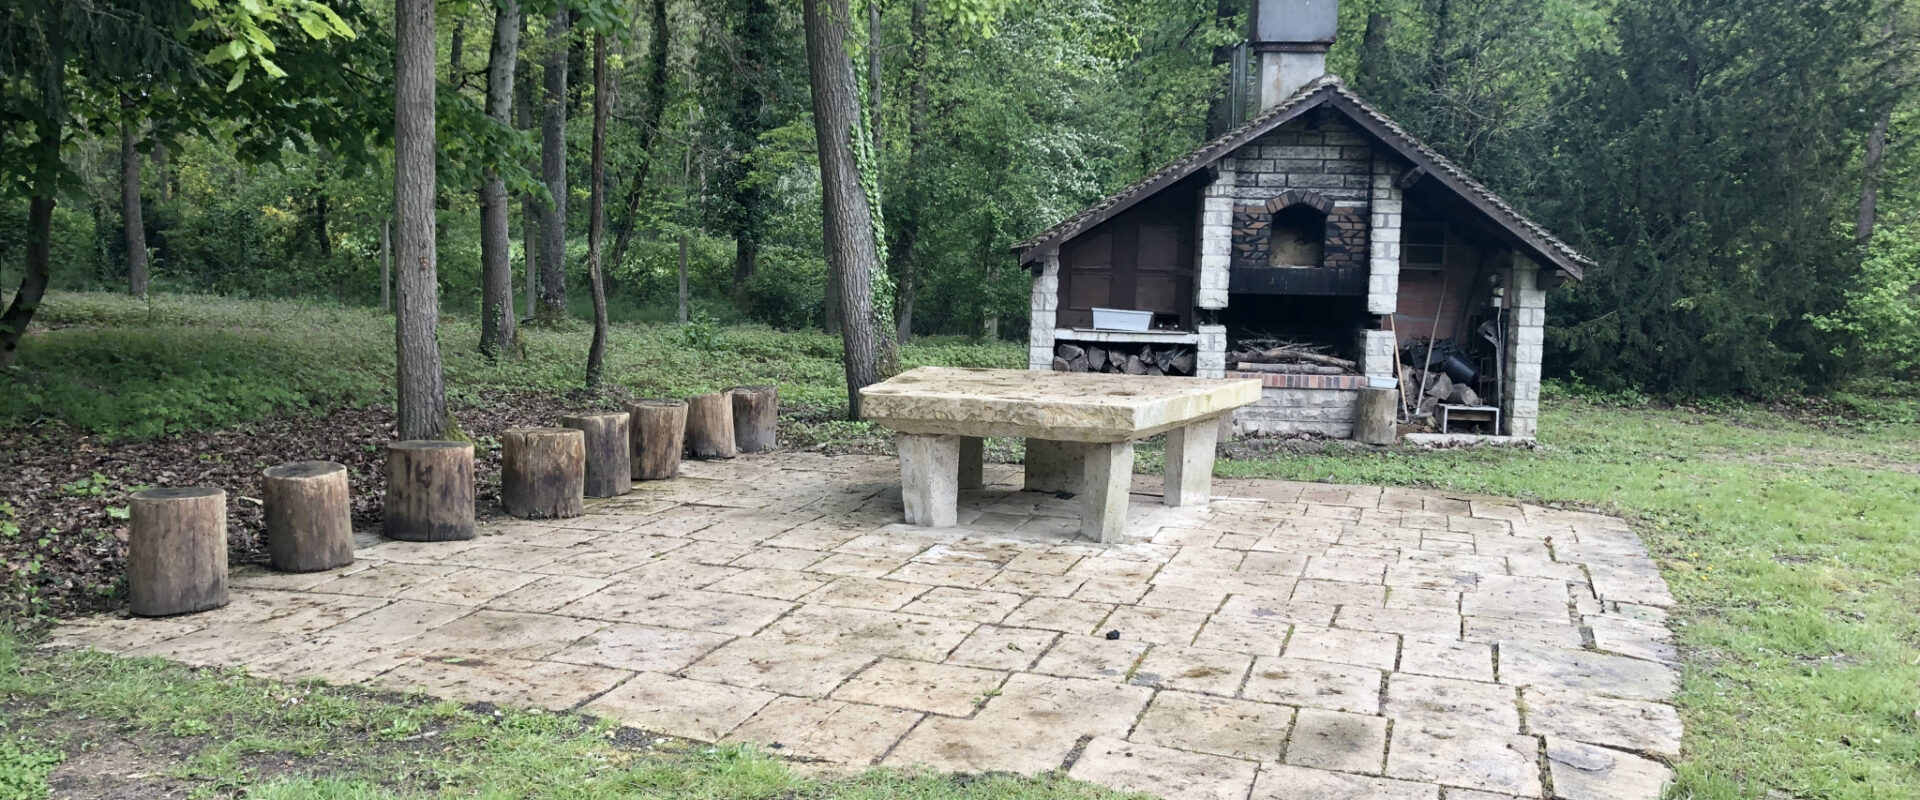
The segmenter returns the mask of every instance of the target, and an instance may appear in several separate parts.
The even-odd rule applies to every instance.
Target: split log
[[[688,404],[685,400],[662,399],[645,399],[629,405],[631,446],[631,474],[635,480],[661,480],[676,477],[684,447]]]
[[[475,537],[474,478],[474,450],[471,443],[427,440],[409,440],[390,444],[387,456],[387,477],[383,526],[385,535],[396,540],[425,542],[467,540]]]
[[[1282,347],[1258,352],[1259,357],[1273,360],[1288,359],[1336,367],[1346,370],[1356,370],[1358,366],[1356,362],[1331,356],[1324,355],[1293,347]]]
[[[1133,375],[1142,375],[1146,374],[1146,367],[1144,361],[1137,355],[1129,355],[1125,361],[1124,372]]]
[[[1162,376],[1166,375],[1165,371],[1156,365],[1149,365],[1145,373],[1150,376]]]
[[[1426,396],[1440,400],[1447,398],[1451,394],[1454,383],[1444,372],[1434,372],[1429,374],[1425,391]]]
[[[1451,404],[1478,406],[1482,404],[1482,399],[1475,390],[1464,384],[1455,383],[1452,387],[1445,401]]]
[[[1057,356],[1051,360],[1050,366],[1052,371],[1059,372],[1066,372],[1070,371],[1070,364],[1067,359]]]
[[[133,494],[130,500],[130,525],[128,545],[128,578],[131,612],[139,616],[170,616],[218,608],[228,604],[227,521],[225,492],[215,487],[154,488]]]
[[[1172,363],[1174,356],[1174,350],[1170,348],[1159,350],[1154,353],[1154,365],[1163,372],[1169,369]]]
[[[1173,357],[1170,362],[1171,372],[1182,375],[1192,375],[1196,364],[1196,354],[1192,352],[1184,352]]]
[[[1071,361],[1084,355],[1085,350],[1077,345],[1061,343],[1056,349],[1056,354],[1061,357]]]
[[[1094,372],[1104,372],[1109,364],[1108,352],[1105,348],[1090,345],[1086,349],[1086,354],[1088,358],[1088,370]]]
[[[727,391],[689,397],[686,422],[686,446],[695,459],[730,459],[736,456],[731,405]]]
[[[569,427],[508,429],[501,434],[502,454],[501,492],[502,504],[509,515],[523,519],[576,517],[582,515],[587,458],[584,432]]]
[[[1236,371],[1276,374],[1339,375],[1345,374],[1344,370],[1336,367],[1313,364],[1293,364],[1271,363],[1240,362],[1235,365]]]
[[[1396,422],[1398,403],[1396,390],[1370,387],[1361,389],[1356,407],[1352,438],[1363,443],[1379,445],[1389,445],[1394,443],[1397,437]]]
[[[594,497],[614,497],[626,494],[631,490],[629,415],[625,412],[603,412],[565,416],[561,422],[561,426],[581,431],[584,435],[585,467],[584,495]]]
[[[775,449],[777,442],[778,408],[778,389],[774,384],[733,387],[730,391],[733,417],[734,439],[738,452],[752,453]]]
[[[344,465],[329,461],[304,461],[278,465],[264,470],[262,497],[265,515],[266,541],[272,568],[287,572],[311,572],[333,569],[352,563],[354,547],[351,520],[348,473]]]

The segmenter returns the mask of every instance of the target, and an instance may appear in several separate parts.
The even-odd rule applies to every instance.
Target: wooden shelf
[[[1055,331],[1055,341],[1114,343],[1198,344],[1198,333],[1189,331],[1146,331],[1142,332],[1128,331],[1102,330],[1083,328],[1062,328]]]

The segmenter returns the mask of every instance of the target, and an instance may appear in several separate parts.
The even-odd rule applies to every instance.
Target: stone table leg
[[[1120,442],[1083,445],[1084,475],[1080,495],[1082,502],[1082,536],[1105,543],[1125,542],[1129,496],[1133,463],[1133,444],[1130,440]]]
[[[1217,419],[1206,419],[1167,432],[1166,439],[1163,501],[1167,506],[1204,506],[1209,502],[1211,483],[1211,471],[1214,463],[1219,426]]]
[[[908,524],[934,527],[949,527],[957,524],[957,469],[962,437],[949,435],[898,434],[896,439],[901,471],[903,503]]]
[[[1054,441],[1029,438],[1025,441],[1024,489],[1028,491],[1050,492],[1080,492],[1081,467],[1081,443]]]
[[[984,439],[979,437],[962,437],[959,444],[958,488],[963,490],[984,488]]]

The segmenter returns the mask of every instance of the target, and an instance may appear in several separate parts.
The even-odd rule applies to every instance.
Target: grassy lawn
[[[1920,429],[1913,399],[1880,401],[1878,421],[1775,411],[1734,403],[1709,410],[1606,406],[1555,396],[1545,404],[1541,449],[1375,450],[1340,445],[1281,447],[1263,455],[1219,462],[1221,474],[1447,488],[1573,504],[1627,516],[1648,540],[1681,606],[1672,620],[1688,661],[1679,704],[1688,729],[1675,798],[1920,798]],[[283,686],[97,656],[40,654],[0,644],[0,796],[32,775],[44,752],[86,759],[86,738],[110,735],[189,752],[180,781],[216,795],[247,785],[250,796],[381,797],[385,793],[587,797],[1079,797],[1090,791],[1062,781],[970,781],[878,773],[839,782],[799,777],[758,756],[728,749],[647,749],[565,717],[394,702],[339,690]],[[321,305],[160,297],[149,307],[113,296],[55,294],[42,314],[51,329],[28,340],[13,391],[0,392],[0,428],[56,419],[106,434],[140,437],[229,424],[261,415],[383,401],[391,375],[392,323],[378,313]],[[745,327],[618,326],[609,352],[611,381],[634,395],[681,395],[742,383],[778,381],[804,439],[859,448],[883,439],[862,425],[831,420],[844,398],[835,338]],[[583,328],[528,331],[526,361],[489,364],[471,352],[478,335],[468,318],[452,317],[441,332],[455,405],[491,390],[566,391],[578,384],[588,336]],[[1017,367],[1025,358],[1019,345],[934,340],[906,347],[902,362]]]

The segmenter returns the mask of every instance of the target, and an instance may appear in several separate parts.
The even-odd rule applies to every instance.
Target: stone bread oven
[[[1014,248],[1033,275],[1030,368],[1258,377],[1265,387],[1261,401],[1235,413],[1239,433],[1350,435],[1361,387],[1410,376],[1406,409],[1415,416],[1448,399],[1423,399],[1424,372],[1402,370],[1404,347],[1416,366],[1425,366],[1421,349],[1434,339],[1466,391],[1452,393],[1453,406],[1472,399],[1500,414],[1494,435],[1529,438],[1536,432],[1545,290],[1583,274],[1594,263],[1521,214],[1323,71],[1325,53],[1332,40],[1331,3],[1320,0],[1269,0],[1255,3],[1250,50],[1257,56],[1260,109],[1251,119]],[[1153,330],[1127,333],[1092,329],[1091,309],[1099,307],[1152,311]],[[1276,342],[1302,345],[1344,367],[1244,363]]]

